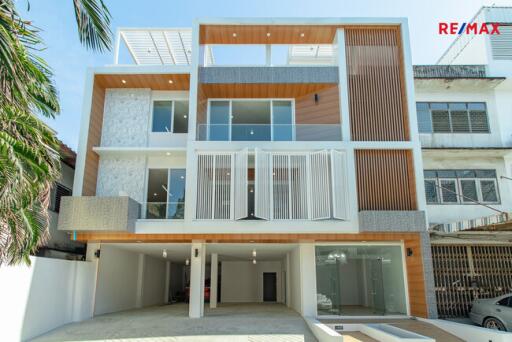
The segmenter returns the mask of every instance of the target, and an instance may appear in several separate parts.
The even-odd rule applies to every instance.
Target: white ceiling
[[[282,260],[288,252],[292,251],[297,245],[293,244],[269,244],[249,243],[241,244],[219,243],[210,243],[206,245],[207,261],[208,263],[212,253],[218,253],[220,261],[231,260],[252,260],[252,250],[255,249],[257,254],[256,259],[260,261],[265,260]],[[187,243],[111,243],[110,246],[114,246],[119,248],[137,253],[141,253],[158,258],[164,259],[162,255],[165,248],[167,251],[167,260],[178,262],[183,262],[191,256],[191,245]]]

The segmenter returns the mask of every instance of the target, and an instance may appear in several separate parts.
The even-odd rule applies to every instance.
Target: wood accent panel
[[[438,312],[441,318],[452,318],[467,317],[473,301],[478,298],[492,298],[512,292],[512,245],[441,245],[432,245],[433,268]]]
[[[413,158],[412,151],[408,150],[356,150],[355,155],[359,210],[417,210],[416,196],[415,177],[413,166]]]
[[[407,105],[405,90],[404,65],[400,30],[396,28],[376,29],[350,29],[345,30],[350,118],[352,140],[359,141],[405,141],[410,139]]]
[[[321,90],[317,92],[319,99],[318,103],[315,102],[315,92],[306,95],[295,99],[295,124],[340,124],[341,120],[340,115],[340,105],[339,90],[338,86],[333,86],[329,88]]]
[[[200,44],[332,44],[334,40],[337,28],[347,28],[356,27],[361,30],[369,29],[399,27],[395,24],[391,25],[364,26],[344,25],[224,25],[204,24],[200,26]],[[236,33],[236,37],[233,37],[233,33]],[[270,32],[270,36],[266,35]]]
[[[93,151],[93,147],[100,145],[104,110],[105,88],[102,87],[95,77],[93,85],[92,99],[87,141],[82,191],[82,196],[94,196],[96,193],[97,176],[99,164],[99,156]]]
[[[358,242],[365,241],[398,242],[403,241],[405,250],[409,248],[413,251],[411,256],[405,256],[406,271],[411,315],[422,317],[427,317],[428,313],[426,301],[426,297],[420,234],[412,232],[404,233],[369,233],[347,234],[146,234],[124,233],[77,233],[77,240],[87,242],[120,243],[136,243],[140,241],[144,243],[189,243],[193,240],[203,240],[208,243],[294,243],[306,241],[311,242]]]
[[[207,115],[208,99],[202,87],[200,87],[202,86],[198,87],[197,102],[197,117],[196,119],[197,125],[206,124],[207,122]]]
[[[325,89],[330,88],[334,85],[329,83],[293,84],[287,83],[289,84],[203,84],[200,86],[206,98],[294,98],[304,96]]]
[[[103,74],[94,76],[100,87],[107,88],[149,88],[155,90],[189,90],[189,86],[190,78],[189,74],[114,74]],[[122,79],[127,82],[123,84]],[[168,83],[171,79],[173,83]]]

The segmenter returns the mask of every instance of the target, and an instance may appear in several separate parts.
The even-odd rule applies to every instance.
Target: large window
[[[184,219],[185,197],[185,169],[148,169],[148,176],[147,198],[146,209],[146,219]]]
[[[476,202],[487,203],[499,203],[499,197],[498,188],[495,170],[424,170],[426,201],[430,204],[475,204]]]
[[[213,141],[293,141],[293,104],[292,100],[267,100],[242,99],[238,100],[209,100],[208,123],[208,140]]]
[[[439,102],[417,102],[418,127],[420,133],[489,133],[489,127],[486,107],[485,103],[477,102],[466,103],[462,102],[453,103]]]
[[[407,310],[404,277],[402,250],[401,246],[385,245],[336,245],[334,246],[316,246],[316,255],[317,309],[319,315],[334,315],[357,316],[380,315],[407,315]]]
[[[189,109],[188,105],[188,101],[154,101],[153,104],[152,127],[152,132],[184,133],[188,133],[188,113]]]

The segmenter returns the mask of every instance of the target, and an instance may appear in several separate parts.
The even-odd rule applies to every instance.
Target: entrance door
[[[266,273],[263,273],[263,301],[266,302],[276,302],[277,300],[276,272],[268,273],[264,272]]]
[[[369,266],[370,266],[371,292],[373,299],[373,305],[375,314],[384,315],[385,313],[384,285],[383,280],[382,262],[382,258],[381,258],[371,260]]]

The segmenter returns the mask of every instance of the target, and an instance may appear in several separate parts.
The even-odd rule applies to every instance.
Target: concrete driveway
[[[32,341],[42,342],[53,341],[125,341],[162,342],[221,341],[226,342],[237,341],[244,342],[248,341],[255,342],[264,341],[311,342],[316,340],[300,315],[283,305],[279,304],[242,304],[222,305],[212,310],[205,308],[205,317],[198,319],[188,319],[188,306],[184,304],[169,305],[133,310],[98,316],[90,320],[66,325],[40,336]]]

